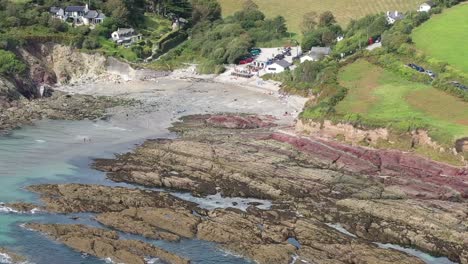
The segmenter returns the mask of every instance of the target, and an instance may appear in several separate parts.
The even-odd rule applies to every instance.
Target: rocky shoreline
[[[250,197],[272,200],[271,209],[263,210],[252,205],[245,211],[232,208],[208,210],[164,192],[142,189],[75,184],[55,184],[30,186],[30,190],[39,194],[44,205],[39,209],[55,213],[96,212],[96,220],[104,226],[127,233],[137,234],[147,238],[174,241],[193,238],[215,242],[228,250],[247,257],[259,263],[289,263],[294,259],[308,263],[423,263],[420,259],[392,249],[380,248],[372,242],[392,243],[413,247],[464,264],[468,263],[468,229],[467,176],[466,169],[433,162],[419,157],[397,152],[384,153],[288,134],[275,124],[275,120],[268,116],[236,115],[201,115],[186,117],[171,128],[181,138],[149,140],[132,152],[120,155],[113,159],[97,159],[93,167],[106,172],[110,180],[143,186],[187,191],[199,197],[217,193],[230,197]],[[109,232],[76,225],[41,225],[31,224],[31,228],[45,233],[77,250],[101,257],[104,253],[88,245],[96,239],[96,233]],[[105,233],[106,245],[112,245],[113,251],[105,251],[114,260],[122,260],[116,252],[124,250],[115,236]],[[330,227],[329,223],[338,223],[357,236],[349,236]],[[69,238],[82,239],[83,244],[77,245],[69,242]],[[20,203],[15,210],[34,208]],[[143,252],[134,261],[125,263],[141,263]],[[168,263],[183,263],[181,259],[171,260],[166,257]],[[164,254],[157,252],[157,257],[164,258]],[[289,242],[292,238],[298,245]],[[56,229],[62,230],[58,236]]]
[[[50,97],[32,100],[23,99],[19,100],[10,100],[0,97],[0,133],[6,133],[11,130],[25,125],[32,124],[34,121],[44,119],[67,120],[82,120],[86,119],[93,120],[106,117],[106,109],[118,106],[127,106],[136,104],[136,101],[118,98],[104,97],[99,97],[88,95],[72,95],[57,91]]]

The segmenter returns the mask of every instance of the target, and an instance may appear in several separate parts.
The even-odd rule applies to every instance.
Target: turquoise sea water
[[[156,131],[134,131],[130,128],[122,127],[103,121],[96,122],[86,121],[40,121],[36,125],[13,131],[10,135],[0,136],[0,202],[22,201],[39,203],[37,196],[24,190],[25,186],[41,183],[55,183],[66,182],[117,185],[105,179],[104,173],[93,170],[89,166],[93,158],[113,157],[113,153],[129,151],[135,145],[151,135],[155,137],[168,136],[166,130]],[[105,261],[89,256],[84,256],[56,242],[50,240],[38,233],[22,228],[23,223],[32,221],[54,223],[79,223],[96,226],[100,225],[92,220],[93,214],[79,214],[79,220],[72,220],[70,215],[60,215],[39,213],[33,214],[20,214],[9,212],[4,206],[0,206],[0,247],[5,247],[28,257],[31,262],[48,264],[61,263],[105,263]],[[216,244],[195,240],[184,240],[178,243],[173,243],[162,241],[147,241],[192,259],[194,263],[224,263],[241,264],[250,262],[219,249]],[[143,238],[122,234],[122,238]]]

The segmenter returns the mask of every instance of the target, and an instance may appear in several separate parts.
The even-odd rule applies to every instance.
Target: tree
[[[119,21],[126,23],[128,22],[128,19],[129,11],[126,6],[123,0],[109,0],[106,4],[106,10],[109,15],[110,13],[112,17]]]
[[[312,47],[321,45],[322,37],[322,33],[318,31],[312,31],[303,36],[304,37],[301,46],[302,50],[310,50]]]
[[[243,10],[252,10],[252,9],[256,10],[258,9],[258,5],[254,2],[252,1],[254,0],[244,0],[243,6]]]
[[[327,27],[335,23],[336,23],[335,17],[331,11],[326,11],[321,14],[320,13],[319,20],[319,26],[322,27]]]
[[[335,42],[336,38],[337,37],[335,33],[329,30],[325,30],[322,34],[322,38],[321,39],[322,45],[326,46],[330,46]]]
[[[192,0],[192,22],[195,24],[204,21],[214,21],[221,18],[221,7],[217,1],[215,0]]]
[[[313,30],[314,30],[317,25],[317,17],[318,17],[317,13],[312,11],[305,14],[304,14],[302,23],[301,24],[301,29],[303,34],[305,34]]]
[[[287,33],[287,31],[286,20],[281,16],[276,16],[272,21],[272,25],[275,30],[276,33],[282,34]]]

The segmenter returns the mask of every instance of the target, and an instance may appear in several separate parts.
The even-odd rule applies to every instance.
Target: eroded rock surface
[[[188,264],[189,261],[150,244],[134,240],[120,240],[118,234],[114,231],[109,231],[102,229],[89,227],[82,225],[46,224],[31,223],[26,225],[26,227],[43,233],[72,248],[80,252],[86,253],[101,258],[109,258],[115,263],[139,264],[143,264],[147,263],[146,258],[159,258],[167,263],[180,264]]]
[[[466,168],[458,168],[422,159],[408,154],[394,153],[383,158],[382,153],[314,139],[301,138],[278,132],[274,126],[264,124],[264,117],[250,118],[249,125],[245,126],[244,119],[206,116],[194,116],[174,125],[172,130],[181,134],[179,139],[149,140],[132,152],[118,156],[114,159],[97,160],[94,166],[106,172],[111,180],[153,187],[162,187],[188,191],[200,196],[219,193],[225,196],[253,197],[272,200],[272,207],[266,211],[250,205],[246,211],[230,208],[207,211],[167,193],[128,188],[75,184],[30,186],[31,190],[40,194],[45,210],[62,213],[95,212],[100,223],[118,230],[151,238],[175,241],[181,238],[194,238],[212,241],[231,251],[248,257],[260,263],[289,263],[294,259],[311,263],[423,263],[420,259],[395,250],[380,248],[371,242],[393,243],[416,248],[438,255],[447,256],[452,260],[464,264],[468,263],[468,204],[466,198]],[[328,223],[339,223],[358,237],[353,237],[335,230]],[[297,240],[299,246],[290,243],[291,238]],[[424,167],[424,171],[417,171],[418,166]],[[240,120],[240,125],[232,125]]]
[[[345,145],[336,142],[310,138],[303,138],[280,132],[270,126],[247,129],[241,129],[222,122],[215,124],[208,122],[210,116],[196,116],[174,125],[173,130],[182,134],[182,138],[173,140],[149,140],[133,152],[122,155],[113,160],[97,160],[95,167],[107,172],[110,179],[149,186],[173,188],[187,190],[199,195],[205,195],[220,192],[226,196],[234,196],[264,198],[294,204],[285,209],[309,220],[341,223],[362,238],[383,242],[395,243],[415,247],[463,263],[467,263],[468,237],[467,207],[468,179],[467,168],[461,168],[431,161],[411,154],[394,151],[381,151]],[[384,249],[378,249],[373,246],[356,246],[346,240],[333,241],[334,247],[325,247],[317,253],[317,246],[303,247],[298,252],[309,256],[329,255],[328,251],[337,251],[339,245],[347,247],[341,251],[354,248],[340,258],[336,256],[335,260],[350,263],[360,258],[353,251],[358,249],[364,252],[360,255],[370,259],[378,257]],[[224,239],[213,237],[218,233],[230,234],[222,226],[217,228],[214,216],[198,225],[199,236],[222,243]],[[238,244],[236,250],[255,258]],[[378,260],[382,263],[396,261],[393,257]],[[252,231],[247,234],[252,241],[258,241],[251,237],[256,232]],[[296,235],[296,229],[292,227],[290,235]],[[211,232],[206,232],[206,227],[210,227]],[[281,245],[280,240],[272,240]],[[235,230],[241,230],[242,224]],[[300,242],[307,245],[307,240]],[[406,263],[402,259],[397,262]]]

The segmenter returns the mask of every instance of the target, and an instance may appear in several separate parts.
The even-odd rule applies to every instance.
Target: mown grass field
[[[436,141],[447,143],[468,135],[468,103],[434,88],[428,85],[407,81],[393,73],[373,65],[366,61],[360,60],[342,69],[339,75],[339,80],[341,84],[349,89],[348,94],[344,100],[336,106],[337,114],[346,115],[350,113],[359,114],[367,121],[384,122],[395,126],[408,124],[409,121],[428,128],[430,134]]]
[[[420,4],[425,1],[419,0],[333,0],[253,0],[259,6],[260,10],[270,17],[272,16],[281,15],[285,17],[287,21],[289,30],[295,33],[300,33],[300,24],[305,13],[312,11],[319,13],[329,10],[332,11],[341,25],[345,25],[350,21],[364,16],[369,14],[373,14],[390,10],[397,10],[401,11],[416,10]],[[243,0],[218,0],[222,7],[224,17],[230,15],[242,7]]]
[[[467,73],[468,73],[468,4],[459,4],[461,5],[446,10],[441,14],[435,16],[421,26],[414,30],[412,37],[418,48],[433,58],[446,62],[459,69]]]

